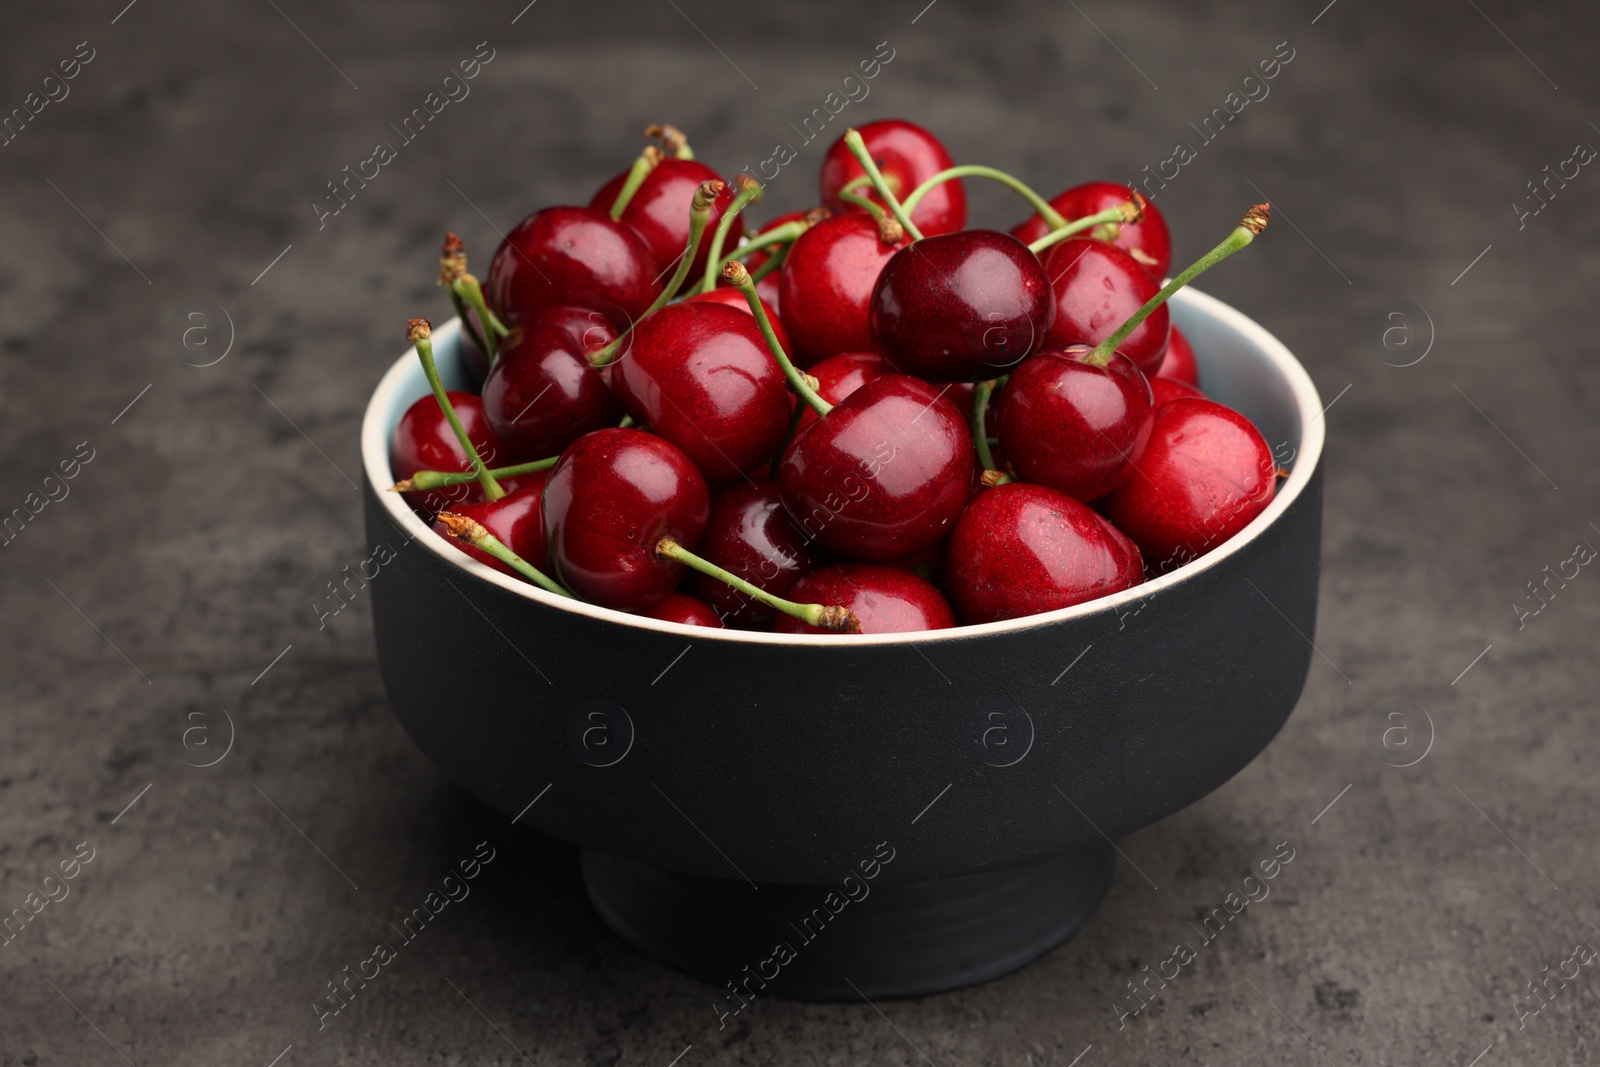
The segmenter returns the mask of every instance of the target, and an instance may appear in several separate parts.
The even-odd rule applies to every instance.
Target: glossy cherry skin
[[[491,260],[485,288],[488,302],[507,326],[518,326],[539,310],[557,306],[576,305],[602,312],[620,329],[640,317],[661,292],[660,272],[647,241],[631,226],[611,220],[605,213],[588,207],[558,206],[543,209],[525,218],[503,240]]]
[[[1069,238],[1047,251],[1044,260],[1054,294],[1055,316],[1047,347],[1062,348],[1076,344],[1096,345],[1112,334],[1162,287],[1127,251],[1093,239]],[[1170,313],[1163,303],[1118,346],[1146,375],[1155,373],[1167,350],[1170,331]]]
[[[1083,362],[1090,350],[1083,345],[1072,349],[1044,351],[1027,360],[1012,373],[1001,395],[995,429],[1010,466],[1020,480],[1051,487],[1082,501],[1092,501],[1117,487],[1132,474],[1131,455],[1151,430],[1153,395],[1144,375],[1127,358],[1116,352],[1104,368]]]
[[[482,398],[485,417],[506,445],[512,463],[552,457],[585,433],[619,423],[623,410],[598,371],[591,366],[573,334],[557,325],[516,327],[506,339],[484,385]]]
[[[763,478],[752,481],[738,480],[714,493],[710,516],[698,550],[702,557],[775,596],[784,597],[801,574],[815,565],[815,554],[785,513],[777,483]],[[775,612],[718,579],[692,571],[686,578],[685,590],[713,605],[727,626],[743,629],[766,629]]]
[[[807,372],[817,380],[817,392],[831,404],[838,404],[870,380],[896,372],[881,354],[871,351],[843,353],[830,357],[809,367]],[[808,406],[802,413],[801,425],[817,420],[817,415]]]
[[[1243,415],[1205,398],[1179,398],[1159,405],[1155,410],[1154,425],[1145,446],[1134,458],[1136,474],[1101,502],[1107,517],[1139,545],[1153,573],[1162,573],[1189,562],[1230,538],[1263,511],[1273,499],[1277,469],[1271,450],[1255,427]]]
[[[1185,382],[1158,375],[1148,379],[1156,406],[1181,397],[1197,397],[1204,398],[1204,394],[1197,388]]]
[[[865,146],[898,197],[904,197],[925,180],[954,165],[948,150],[928,131],[907,121],[890,119],[871,122],[858,127]],[[910,217],[925,237],[960,231],[966,226],[967,204],[964,186],[958,178],[935,187],[915,207]],[[823,203],[836,215],[863,210],[839,200],[839,191],[849,182],[866,174],[841,137],[830,147],[822,163],[820,184]],[[883,207],[869,184],[857,192]]]
[[[1055,306],[1050,280],[1036,256],[1021,241],[995,230],[971,230],[923,239],[896,253],[880,274],[872,294],[871,327],[875,338],[901,372],[940,382],[969,381],[1005,374],[1042,345],[1054,322]]]
[[[792,245],[785,261],[780,284],[780,314],[796,348],[790,354],[797,366],[806,367],[841,352],[875,350],[878,346],[871,329],[870,310],[875,286],[884,267],[907,242],[891,245],[884,242],[874,221],[862,213],[852,213],[829,218],[808,229]]]
[[[886,375],[866,383],[819,420],[800,427],[779,466],[778,478],[785,506],[802,533],[829,549],[865,562],[883,562],[912,555],[943,537],[966,504],[973,473],[973,447],[966,420],[927,382],[901,375]]]
[[[797,602],[843,606],[856,614],[863,634],[903,633],[951,628],[956,624],[955,616],[942,594],[930,583],[906,570],[861,564],[840,564],[820,567],[803,576],[791,589],[788,598]],[[779,614],[772,629],[780,633],[822,633],[827,632],[787,615]]]
[[[542,570],[546,568],[546,544],[541,509],[542,492],[549,472],[538,472],[523,478],[519,487],[496,501],[474,501],[451,505],[449,511],[473,519],[509,549],[531,565]],[[432,527],[450,543],[474,559],[519,580],[527,580],[510,567],[487,553],[454,537],[436,520]]]
[[[1200,384],[1198,364],[1191,345],[1179,329],[1174,325],[1171,330],[1166,354],[1156,373],[1161,376],[1186,383],[1198,389]]]
[[[656,270],[670,274],[686,247],[690,228],[690,210],[697,188],[707,180],[723,181],[716,172],[702,162],[668,157],[663,160],[648,174],[622,212],[620,220],[637,230],[650,247]],[[701,245],[687,278],[694,281],[702,276],[710,251],[711,238],[736,195],[731,185],[724,183],[724,187],[714,200]],[[625,170],[603,186],[590,202],[590,207],[608,215],[627,177]],[[727,239],[725,251],[731,251],[744,231],[737,221]]]
[[[585,354],[596,351],[610,344],[618,336],[618,329],[609,317],[599,312],[579,306],[562,305],[546,308],[529,317],[525,326],[553,326],[566,330]]]
[[[433,395],[429,394],[414,402],[402,416],[392,438],[390,451],[391,473],[397,481],[408,478],[420,471],[464,472],[472,469],[472,465]],[[470,440],[488,466],[505,462],[508,448],[486,420],[482,400],[477,394],[449,391],[447,395]],[[477,482],[422,492],[404,493],[409,503],[430,515],[455,504],[483,499],[483,490]]]
[[[703,601],[681,593],[673,593],[647,613],[649,617],[660,620],[710,628],[724,628],[725,624],[717,611]]]
[[[550,564],[555,578],[585,601],[636,613],[656,606],[677,588],[685,569],[681,564],[656,557],[655,546],[666,535],[693,552],[699,542],[709,514],[709,491],[702,475],[682,452],[661,437],[633,429],[611,428],[590,433],[571,444],[551,471],[543,493],[542,508]]]
[[[792,406],[785,379],[750,313],[715,303],[682,302],[661,309],[638,324],[628,354],[615,365],[610,380],[625,411],[686,453],[713,486],[753,471],[772,458],[786,433]]]
[[[1055,489],[1018,482],[986,490],[976,498],[961,517],[952,536],[946,562],[946,586],[962,620],[971,625],[1051,611],[1103,597],[1144,582],[1144,570],[1138,547],[1088,506]]]
[[[735,288],[718,288],[689,296],[685,302],[694,303],[715,303],[735,308],[753,317],[747,299]],[[786,354],[792,354],[792,344],[776,309],[758,290],[763,309],[766,313],[775,335]]]
[[[1152,202],[1146,201],[1143,216],[1138,223],[1119,224],[1119,234],[1111,243],[1127,251],[1160,283],[1171,267],[1171,245],[1169,231],[1161,213]],[[1069,221],[1093,215],[1126,203],[1132,198],[1133,188],[1110,182],[1096,181],[1073,187],[1054,197],[1049,203]],[[1018,239],[1030,244],[1050,231],[1049,226],[1035,213],[1010,231]]]

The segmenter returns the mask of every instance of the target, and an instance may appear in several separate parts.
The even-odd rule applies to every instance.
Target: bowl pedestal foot
[[[812,1001],[846,1001],[926,995],[980,983],[1015,971],[1065,941],[1088,921],[1109,888],[1114,865],[1114,850],[1106,844],[1031,865],[941,880],[820,885],[752,884],[747,881],[681,874],[588,850],[582,856],[583,877],[591,900],[605,923],[641,953],[717,986],[717,1011],[733,1014],[754,997],[773,996]]]

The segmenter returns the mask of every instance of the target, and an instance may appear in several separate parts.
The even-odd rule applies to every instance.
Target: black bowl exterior
[[[396,552],[371,584],[379,663],[396,714],[418,745],[450,779],[521,823],[593,850],[685,874],[792,884],[831,885],[886,841],[897,856],[880,877],[895,882],[951,877],[1028,864],[1100,844],[1177,812],[1221,785],[1251,761],[1276,734],[1299,698],[1310,665],[1318,591],[1322,473],[1319,467],[1283,514],[1243,544],[1142,601],[997,632],[883,644],[741,643],[627,626],[519,596],[459,567],[448,544],[442,554],[396,530],[369,481],[365,489],[368,538]]]

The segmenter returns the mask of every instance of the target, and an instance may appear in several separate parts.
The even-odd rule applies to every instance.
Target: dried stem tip
[[[687,138],[684,133],[671,125],[661,124],[653,124],[646,127],[645,134],[646,139],[660,140],[663,150],[676,156],[687,146]]]
[[[692,210],[704,212],[709,211],[716,199],[725,189],[725,184],[721,181],[714,178],[701,183],[697,189],[692,204]]]
[[[428,319],[419,317],[408,320],[406,336],[407,341],[414,344],[420,340],[431,339],[431,324]]]
[[[467,262],[465,245],[455,233],[447,233],[441,252],[438,285],[448,286],[463,276],[467,270]]]
[[[733,182],[736,193],[743,194],[756,193],[758,199],[760,191],[765,187],[751,174],[741,172],[735,176]]]
[[[480,524],[471,518],[450,512],[440,512],[436,517],[436,521],[443,525],[451,536],[470,544],[477,545],[489,536],[488,531]]]
[[[1135,223],[1141,221],[1149,201],[1137,191],[1132,191],[1132,196],[1129,202],[1122,205],[1123,215],[1122,222],[1127,223]]]
[[[1252,206],[1241,221],[1240,225],[1255,235],[1259,235],[1268,225],[1270,214],[1270,203],[1262,203]]]
[[[722,276],[738,289],[749,282],[749,275],[747,270],[741,262],[734,260],[726,264],[722,270]]]
[[[815,626],[832,632],[856,634],[862,633],[860,621],[853,612],[841,606],[824,606],[819,614]]]
[[[900,243],[905,238],[905,229],[893,216],[885,214],[878,222],[880,240],[886,244],[892,245]]]
[[[993,488],[1008,483],[1013,480],[1003,471],[993,469],[984,471],[980,478],[981,483],[988,488]]]
[[[799,221],[804,222],[808,228],[831,217],[832,213],[827,207],[818,206],[807,210]]]

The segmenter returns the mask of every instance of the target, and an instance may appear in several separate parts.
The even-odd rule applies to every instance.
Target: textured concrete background
[[[1583,167],[1535,216],[1526,184],[1599,139],[1593,5],[1518,6],[1502,0],[1156,3],[719,4],[497,0],[477,3],[138,0],[7,8],[0,108],[9,113],[85,40],[95,57],[0,155],[0,512],[22,505],[84,441],[94,457],[0,554],[0,908],[22,907],[82,841],[94,858],[0,954],[0,1064],[559,1064],[958,1064],[1593,1064],[1599,961],[1535,1002],[1526,988],[1600,936],[1594,765],[1600,580],[1583,567],[1535,616],[1527,585],[1600,540],[1593,313],[1600,176]],[[1112,895],[1082,936],[1021,973],[974,990],[875,1008],[759,1002],[719,1034],[708,988],[630,953],[589,912],[570,848],[506,824],[442,780],[391,720],[360,598],[318,630],[314,604],[364,552],[357,490],[357,419],[410,314],[448,315],[432,278],[440,231],[459,230],[483,265],[500,229],[542,203],[578,201],[627,162],[647,121],[683,125],[705,158],[730,170],[758,162],[882,40],[895,57],[838,123],[901,113],[934,127],[958,158],[1008,167],[1047,190],[1156,165],[1281,42],[1292,63],[1160,194],[1183,262],[1213,242],[1260,190],[1283,223],[1205,284],[1283,337],[1331,401],[1320,649],[1301,706],[1274,745],[1231,783],[1184,813],[1128,838]],[[320,1033],[310,1003],[485,838],[499,851],[465,900],[447,912]],[[1285,839],[1298,851],[1273,888],[1120,1032],[1113,1007],[1134,978]],[[496,51],[482,75],[321,231],[312,204],[484,39]],[[811,203],[818,144],[772,183],[769,211]],[[985,188],[975,218],[1009,224],[1012,204]]]

